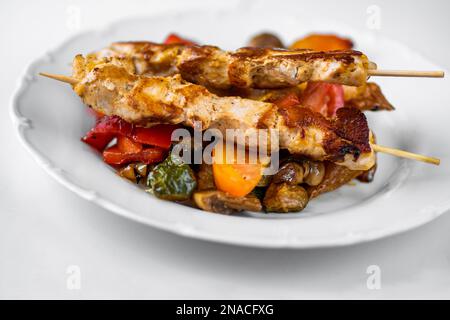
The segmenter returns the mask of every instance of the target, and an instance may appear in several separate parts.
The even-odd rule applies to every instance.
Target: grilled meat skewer
[[[368,70],[372,65],[366,56],[359,51],[349,50],[323,52],[303,49],[295,50],[290,50],[263,48],[242,48],[232,52],[224,51],[214,46],[189,46],[178,44],[165,45],[148,42],[118,42],[105,49],[93,54],[96,57],[132,57],[138,75],[149,73],[165,76],[180,73],[185,80],[211,88],[226,89],[231,87],[273,89],[294,86],[307,81],[323,81],[354,86],[359,86],[365,83],[368,77]]]
[[[121,42],[119,43],[114,43],[108,48],[98,52],[88,55],[86,58],[94,64],[101,63],[106,58],[113,58],[127,64],[133,70],[129,71],[140,75],[157,75],[164,76],[176,74],[179,70],[173,63],[172,59],[177,59],[175,48],[184,46],[178,45],[167,46],[148,43]],[[345,100],[353,106],[361,110],[393,110],[392,106],[386,99],[378,86],[374,83],[370,82],[357,87],[344,85]],[[182,76],[195,83],[199,83],[204,85],[211,91],[224,95],[229,95],[230,87],[226,84],[221,84],[217,85],[217,81],[213,79],[202,79],[198,80],[199,75],[193,76],[184,71]],[[250,97],[256,95],[271,95],[272,91],[275,95],[279,90],[267,89],[263,91],[252,93],[255,89],[249,88],[238,88],[234,87],[230,92],[245,95]],[[294,89],[297,87],[287,87],[285,90]],[[148,49],[152,54],[145,53]],[[201,50],[207,51],[203,46]],[[255,50],[249,48],[245,50]]]
[[[299,106],[280,108],[273,104],[236,97],[220,97],[213,94],[203,87],[185,81],[178,75],[167,77],[152,77],[138,76],[131,73],[124,67],[110,62],[98,64],[91,70],[82,56],[77,56],[74,61],[73,77],[79,81],[73,86],[76,93],[95,110],[108,115],[117,115],[129,122],[145,126],[160,123],[181,124],[192,127],[196,121],[201,122],[202,128],[241,129],[248,136],[260,129],[278,129],[280,148],[288,149],[292,154],[301,154],[316,160],[328,160],[355,170],[366,170],[372,167],[375,160],[374,153],[369,142],[369,131],[365,117],[361,112],[353,108],[341,108],[334,119],[330,120],[325,118],[320,114]]]

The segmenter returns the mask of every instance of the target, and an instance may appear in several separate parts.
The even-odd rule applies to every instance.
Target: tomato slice
[[[316,112],[320,113],[326,117],[331,117],[335,115],[337,110],[344,106],[344,93],[342,85],[322,82],[308,82],[307,86],[300,99],[300,104],[305,107],[307,107]]]
[[[212,162],[214,181],[217,188],[218,189],[227,193],[232,196],[241,197],[247,195],[256,187],[262,176],[262,165],[259,163],[254,164],[248,163],[237,163],[236,157],[231,161],[226,157],[227,152],[232,152],[231,147],[225,147],[221,155],[217,152],[217,157],[221,157],[221,159],[214,157],[215,161]]]

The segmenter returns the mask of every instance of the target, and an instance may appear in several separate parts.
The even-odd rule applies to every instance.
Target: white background
[[[65,0],[61,1],[22,1],[0,2],[1,67],[0,80],[0,298],[142,298],[157,299],[274,298],[278,299],[333,298],[450,298],[450,215],[446,214],[425,226],[407,233],[370,243],[348,247],[310,250],[268,250],[234,247],[183,238],[123,219],[79,198],[52,180],[31,158],[21,146],[13,131],[8,111],[10,98],[21,74],[28,63],[79,30],[75,30],[67,24],[71,5],[81,10],[80,30],[102,27],[115,20],[133,16],[149,16],[173,10],[181,11],[196,8],[249,6],[268,7],[276,5],[342,20],[358,28],[366,28],[367,8],[374,3],[381,8],[381,33],[403,42],[449,70],[448,53],[450,49],[448,40],[450,2],[446,1],[304,1],[253,2],[244,5],[237,1],[106,1]],[[368,290],[366,268],[374,264],[381,267],[382,290]],[[81,290],[68,290],[66,268],[77,264],[81,269]],[[427,94],[417,89],[414,94]]]

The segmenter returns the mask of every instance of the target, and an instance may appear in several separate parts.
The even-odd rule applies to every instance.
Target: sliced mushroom
[[[306,206],[309,200],[308,192],[302,187],[298,185],[289,184],[285,182],[278,184],[272,182],[267,190],[263,201],[266,211],[273,212],[279,212],[283,213],[290,212],[295,212],[303,210]]]
[[[300,164],[296,162],[289,162],[282,165],[282,166],[274,176],[272,180],[275,183],[281,183],[286,182],[290,184],[299,184],[303,182],[304,174],[304,167]]]
[[[284,46],[282,42],[276,35],[269,33],[262,33],[256,35],[252,37],[248,43],[248,46],[252,47],[271,48],[284,48]]]
[[[194,201],[198,207],[204,210],[212,212],[220,213],[229,214],[241,211],[262,211],[262,206],[260,201],[255,195],[251,194],[244,197],[234,197],[230,196],[223,192],[216,190],[211,190],[209,191],[205,191],[195,192],[193,196]]]
[[[311,186],[317,185],[322,181],[325,174],[325,167],[323,162],[314,161],[306,160],[300,161],[291,161],[284,164],[275,175],[272,181],[275,183],[279,183],[286,182],[290,184],[298,184],[305,183]]]
[[[308,161],[308,172],[305,168],[304,181],[305,183],[311,186],[315,186],[321,183],[324,177],[325,173],[325,167],[323,163],[324,162],[314,161]]]

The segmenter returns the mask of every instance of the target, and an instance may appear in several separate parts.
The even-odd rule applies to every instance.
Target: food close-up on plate
[[[448,83],[441,68],[399,42],[336,22],[332,33],[328,30],[329,21],[286,15],[283,22],[272,25],[266,12],[250,17],[242,13],[212,13],[193,12],[180,15],[136,19],[119,22],[99,31],[88,32],[75,36],[31,64],[27,70],[12,101],[11,112],[20,140],[42,167],[55,179],[80,196],[124,217],[188,237],[246,246],[299,248],[340,246],[377,239],[411,229],[432,220],[450,208],[449,131],[447,121],[450,117]],[[230,130],[242,136],[229,139]]]

